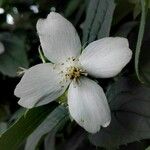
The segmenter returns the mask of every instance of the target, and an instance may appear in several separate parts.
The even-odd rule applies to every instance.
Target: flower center
[[[79,81],[77,80],[81,77],[80,76],[84,75],[82,76],[87,76],[86,70],[82,69],[81,64],[80,66],[79,60],[72,57],[71,57],[69,58],[65,61],[66,62],[60,64],[61,68],[61,69],[60,73],[63,79],[61,82],[61,83],[66,82],[70,80]]]
[[[67,68],[67,73],[65,75],[68,79],[68,76],[70,80],[74,80],[73,79],[77,80],[80,76],[84,74],[85,76],[85,71],[82,71],[84,70],[77,67],[72,66]]]

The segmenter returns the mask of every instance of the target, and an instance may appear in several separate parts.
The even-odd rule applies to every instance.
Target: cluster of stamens
[[[84,70],[77,67],[71,66],[67,68],[67,74],[66,72],[65,77],[70,79],[71,80],[76,80],[82,75],[87,75],[85,71]]]
[[[85,70],[81,68],[79,64],[78,65],[79,61],[79,60],[72,57],[71,57],[67,59],[66,62],[61,64],[60,66],[62,66],[62,68],[65,68],[59,73],[62,75],[63,79],[63,81],[61,81],[61,83],[66,82],[69,80],[78,81],[80,77],[80,76],[84,75],[82,76],[87,76],[87,74]]]

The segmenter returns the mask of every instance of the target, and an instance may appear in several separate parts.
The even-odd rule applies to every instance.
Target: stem
[[[144,34],[145,28],[146,20],[148,5],[149,2],[146,0],[140,0],[141,4],[142,11],[140,24],[138,36],[136,48],[135,55],[135,69],[138,79],[142,82],[143,82],[140,76],[139,69],[139,59],[141,50],[142,42]]]

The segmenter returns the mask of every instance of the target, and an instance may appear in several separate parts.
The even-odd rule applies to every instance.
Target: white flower
[[[70,114],[75,121],[86,130],[91,133],[95,133],[100,130],[100,126],[107,127],[109,124],[111,119],[109,106],[108,105],[107,100],[102,88],[94,81],[85,76],[87,75],[98,78],[105,78],[112,77],[118,74],[131,58],[132,53],[129,47],[127,39],[118,37],[114,38],[110,37],[101,39],[93,42],[87,46],[81,54],[81,43],[78,35],[73,25],[59,14],[54,12],[51,12],[46,19],[40,19],[37,23],[37,29],[40,39],[41,45],[43,49],[45,56],[53,63],[40,64],[32,67],[26,71],[20,82],[17,86],[15,90],[15,95],[20,98],[18,103],[22,106],[28,108],[39,106],[46,104],[55,100],[63,94],[69,85],[68,92],[68,105]]]
[[[5,50],[3,43],[0,42],[0,54],[2,54]]]

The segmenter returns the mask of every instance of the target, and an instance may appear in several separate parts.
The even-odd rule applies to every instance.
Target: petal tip
[[[101,128],[99,125],[99,128],[95,130],[95,129],[91,131],[92,130],[85,130],[92,134],[95,134],[99,132]]]
[[[30,109],[34,107],[35,106],[29,105],[29,103],[24,103],[24,100],[20,99],[18,102],[19,105],[25,108]]]
[[[59,13],[55,12],[50,12],[47,17],[47,18],[51,19],[55,19],[59,17],[61,17],[61,15]]]
[[[105,122],[102,126],[105,128],[109,126],[111,121],[110,119],[109,121]]]
[[[19,87],[18,89],[19,84],[19,82],[16,86],[15,90],[14,91],[14,95],[17,97],[19,97]]]

